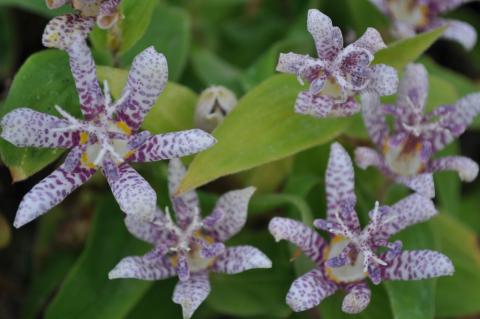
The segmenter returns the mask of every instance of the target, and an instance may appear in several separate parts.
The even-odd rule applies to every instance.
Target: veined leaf
[[[143,254],[147,249],[147,245],[137,240],[127,231],[123,221],[123,215],[113,200],[100,200],[94,219],[93,225],[87,245],[79,259],[70,271],[59,292],[47,310],[45,318],[50,319],[78,318],[101,319],[116,319],[125,317],[151,285],[151,282],[136,280],[108,280],[108,272],[125,256]]]
[[[247,94],[219,127],[212,134],[219,140],[215,146],[195,157],[183,182],[180,187],[179,192],[183,192],[198,187],[223,176],[235,173],[286,157],[313,146],[329,142],[344,131],[350,123],[350,119],[327,119],[321,120],[293,113],[295,100],[301,88],[294,77],[285,75],[277,75],[267,80]]]
[[[390,45],[386,48],[376,53],[374,63],[377,64],[386,64],[394,67],[398,70],[400,70],[409,63],[414,61],[419,58],[421,54],[425,52],[434,42],[442,36],[446,28],[447,27],[442,27],[420,34],[414,37],[401,40]]]

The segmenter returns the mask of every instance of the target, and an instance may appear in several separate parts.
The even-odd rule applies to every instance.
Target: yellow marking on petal
[[[134,155],[135,153],[135,151],[131,151],[127,152],[124,156],[125,159],[127,159]]]
[[[59,41],[60,37],[60,33],[58,32],[53,32],[47,37],[47,41],[53,43],[57,43]]]
[[[335,244],[344,240],[344,237],[336,235],[337,236],[334,236],[331,240],[330,244],[333,245],[331,244]]]
[[[89,160],[88,155],[86,152],[84,154],[83,152],[81,159],[81,163],[86,167],[91,169],[95,169],[96,167],[96,165]]]
[[[89,137],[88,133],[84,132],[81,132],[80,137],[80,144],[83,145],[87,143],[89,138]]]
[[[132,134],[132,130],[128,125],[127,123],[123,121],[120,121],[116,123],[117,127],[122,130],[125,134],[130,135]]]
[[[171,263],[174,269],[175,268],[176,268],[178,264],[178,260],[179,260],[178,254],[174,254],[174,255],[170,257]]]

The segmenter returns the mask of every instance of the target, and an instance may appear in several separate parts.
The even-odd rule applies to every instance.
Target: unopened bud
[[[208,132],[212,132],[224,119],[229,112],[236,106],[237,102],[235,94],[227,88],[220,86],[214,86],[203,91],[199,98],[196,109],[195,122],[195,126]]]

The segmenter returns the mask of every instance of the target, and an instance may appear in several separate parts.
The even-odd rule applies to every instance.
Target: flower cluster
[[[419,33],[443,26],[446,26],[446,30],[442,37],[458,42],[467,49],[472,49],[477,40],[477,34],[475,29],[470,25],[462,21],[445,19],[438,16],[441,14],[453,10],[461,5],[476,0],[370,0],[378,9],[392,20],[392,34],[398,38],[406,38],[411,37]]]
[[[395,93],[398,85],[398,78],[396,70],[383,64],[371,65],[375,53],[386,46],[377,30],[369,27],[362,37],[343,49],[343,39],[341,31],[338,27],[334,27],[330,18],[317,10],[311,9],[308,13],[308,30],[314,38],[318,55],[318,59],[294,53],[281,54],[278,62],[277,71],[296,75],[300,83],[307,81],[310,85],[309,90],[299,93],[295,106],[295,111],[302,114],[306,114],[321,118],[331,116],[347,116],[352,115],[360,111],[360,107],[354,98],[357,94],[365,92],[374,92],[380,95],[391,95]]]
[[[324,299],[339,289],[345,290],[347,294],[343,300],[342,311],[349,313],[358,313],[365,309],[370,302],[371,292],[365,280],[368,276],[376,285],[385,280],[417,280],[453,274],[454,269],[450,259],[440,253],[428,250],[410,251],[402,251],[402,241],[388,242],[389,238],[408,226],[428,220],[437,213],[432,200],[417,194],[413,194],[392,206],[379,206],[378,202],[369,214],[371,221],[362,231],[355,209],[356,197],[354,191],[354,173],[352,163],[348,154],[339,144],[333,144],[331,150],[325,181],[327,198],[327,220],[318,219],[313,222],[316,227],[329,233],[332,237],[328,243],[312,229],[297,221],[285,218],[275,218],[270,222],[269,229],[276,240],[287,240],[298,246],[315,264],[315,268],[296,280],[292,285],[287,295],[287,304],[295,311],[302,311],[315,307]],[[385,247],[386,251],[378,253],[379,247]]]
[[[170,161],[168,174],[170,195],[171,200],[176,216],[176,225],[167,209],[165,213],[158,209],[153,220],[149,222],[140,220],[132,216],[126,216],[126,224],[130,232],[138,238],[154,245],[154,249],[142,257],[126,257],[109,274],[109,279],[122,278],[135,278],[145,280],[158,280],[178,276],[179,281],[174,290],[173,301],[181,305],[183,309],[184,318],[190,318],[194,312],[207,297],[210,291],[210,285],[208,277],[209,272],[233,274],[256,268],[271,268],[271,261],[262,252],[251,246],[237,246],[228,248],[223,244],[242,229],[246,222],[248,202],[256,189],[252,187],[227,193],[221,197],[210,215],[202,219],[197,194],[193,191],[185,193],[179,196],[174,195],[185,173],[185,169],[179,159]]]

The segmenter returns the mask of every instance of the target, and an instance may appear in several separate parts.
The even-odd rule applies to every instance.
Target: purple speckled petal
[[[230,274],[235,274],[252,269],[261,268],[271,268],[272,263],[266,255],[256,248],[251,246],[238,246],[229,248],[221,255],[218,258],[213,266],[213,271]]]
[[[276,241],[287,240],[300,248],[306,256],[319,265],[323,260],[323,252],[326,245],[325,241],[317,232],[298,221],[292,219],[276,217],[269,222],[269,230]]]
[[[367,307],[370,302],[371,296],[371,291],[368,286],[367,282],[361,282],[359,283],[351,284],[346,287],[347,295],[343,298],[342,309],[345,313],[353,314],[357,314],[363,311]]]
[[[411,225],[423,222],[428,220],[437,214],[434,203],[428,198],[418,194],[413,194],[409,196],[393,205],[382,217],[383,223],[380,230],[381,237],[386,239]]]
[[[387,65],[381,64],[371,66],[370,84],[368,86],[368,90],[370,90],[381,96],[387,96],[395,94],[397,91],[399,83],[398,73],[394,68]]]
[[[165,244],[169,238],[170,232],[169,230],[157,224],[152,223],[136,217],[135,215],[127,215],[125,218],[125,223],[127,228],[132,235],[139,239],[152,244],[158,244],[162,243]],[[163,212],[157,208],[154,217],[154,221],[164,221],[165,217]]]
[[[368,50],[371,54],[375,54],[378,51],[387,47],[382,38],[380,34],[376,29],[369,27],[363,35],[358,40],[351,44],[354,45],[354,46]]]
[[[435,189],[434,185],[433,174],[427,173],[411,177],[401,176],[395,176],[395,181],[399,183],[403,184],[421,195],[425,196],[429,198],[435,198]]]
[[[78,165],[72,169],[70,163],[65,163],[35,186],[26,194],[19,206],[15,219],[14,226],[18,228],[28,223],[46,212],[61,202],[72,192],[87,181],[95,172],[95,170],[82,167]],[[74,149],[75,154],[81,154]]]
[[[453,10],[460,6],[469,2],[477,1],[475,0],[430,0],[430,6],[434,9],[436,14],[440,13]]]
[[[202,247],[199,253],[200,257],[205,258],[203,259],[208,259],[217,257],[221,255],[225,252],[226,248],[224,244],[222,243],[212,243],[214,244],[205,245]]]
[[[210,292],[210,284],[208,276],[208,272],[201,272],[192,274],[191,278],[187,281],[184,282],[180,281],[176,285],[173,296],[173,301],[178,304],[182,305],[183,317],[185,319],[189,319],[201,304],[208,296]]]
[[[428,169],[431,173],[438,171],[450,170],[457,171],[459,176],[462,181],[471,182],[478,176],[479,168],[478,164],[469,158],[461,156],[451,156],[433,160],[429,165]]]
[[[64,148],[70,148],[78,144],[79,140],[79,132],[65,132],[55,131],[55,128],[60,128],[68,126],[67,122],[54,116],[42,113],[26,108],[19,108],[5,115],[1,121],[2,132],[1,137],[18,147]]]
[[[327,221],[337,221],[337,214],[346,225],[351,229],[359,229],[360,225],[354,208],[356,201],[356,196],[354,190],[354,172],[352,162],[346,150],[338,143],[332,144],[327,168],[325,176],[325,180],[327,201]],[[348,202],[352,209],[342,209],[342,204]]]
[[[295,112],[301,114],[310,115],[319,118],[324,118],[330,116],[333,107],[335,103],[333,98],[329,96],[323,95],[313,94],[308,91],[304,91],[299,94],[296,101],[295,106]]]
[[[331,19],[320,11],[315,9],[311,9],[308,11],[307,28],[309,32],[310,32],[314,39],[319,58],[332,61],[343,47],[343,39],[341,31],[338,27],[333,27]]]
[[[356,165],[362,169],[366,169],[371,166],[375,167],[380,168],[383,166],[383,159],[381,155],[375,150],[371,148],[365,147],[359,147],[355,149],[355,161]]]
[[[385,116],[382,110],[382,106],[380,98],[377,94],[371,93],[365,93],[361,95],[362,111],[363,120],[372,141],[377,147],[381,147],[385,139],[388,135],[389,129],[385,119]]]
[[[114,195],[122,211],[128,215],[134,215],[138,218],[148,221],[152,221],[155,216],[157,197],[155,192],[145,179],[141,176],[131,167],[126,162],[118,167],[118,176],[108,174],[106,170],[103,171],[106,177]]]
[[[303,67],[309,62],[314,64],[314,59],[313,59],[307,55],[302,55],[290,52],[291,53],[282,53],[280,54],[278,63],[276,67],[276,71],[283,73],[293,74],[298,76],[301,72]]]
[[[402,117],[406,122],[411,114],[419,119],[422,114],[427,101],[429,89],[429,84],[428,73],[425,67],[421,64],[410,64],[406,66],[404,74],[399,86],[397,105],[410,112],[401,112],[404,113]]]
[[[354,97],[348,97],[346,101],[347,102],[339,103],[335,104],[332,109],[330,115],[332,117],[347,117],[351,116],[360,112],[361,108],[359,104],[356,101]]]
[[[337,285],[333,282],[327,279],[325,275],[321,269],[316,268],[295,280],[290,288],[286,298],[287,303],[293,311],[298,312],[307,310],[319,305],[322,300],[331,295],[338,289]]]
[[[172,277],[176,274],[170,257],[166,256],[155,258],[151,258],[150,253],[144,256],[127,257],[123,259],[116,265],[114,269],[110,271],[108,275],[109,279],[128,278],[134,278],[142,280],[147,280],[151,281],[164,279]]]
[[[166,59],[164,55],[155,51],[154,47],[149,47],[137,56],[132,64],[126,85],[121,96],[128,96],[124,103],[118,107],[117,118],[126,122],[133,131],[138,130],[146,115],[150,110],[167,84],[168,78],[168,67]]]
[[[443,276],[451,276],[454,272],[454,266],[448,257],[438,252],[427,250],[420,250],[418,251],[405,251],[391,262],[388,266],[382,268],[382,278],[385,280],[420,280]]]
[[[373,55],[366,49],[358,47],[352,44],[343,50],[339,55],[335,61],[336,68],[334,75],[336,80],[343,90],[361,91],[367,87],[373,71],[370,69],[369,65],[373,60]]]
[[[437,19],[439,20],[438,24],[434,24],[435,28],[439,25],[448,25],[442,37],[449,40],[455,41],[462,45],[466,50],[471,50],[475,45],[477,41],[477,33],[475,28],[471,25],[465,22],[457,20],[451,20]]]
[[[100,4],[99,12],[97,18],[97,24],[100,28],[104,29],[108,29],[112,27],[112,26],[116,24],[120,17],[119,13],[117,8],[121,1],[122,0],[105,0]]]
[[[86,39],[95,22],[90,18],[86,18],[75,15],[69,14],[53,18],[48,24],[43,35],[43,44],[47,47],[60,49],[66,51],[69,55],[70,61],[70,65],[75,82],[79,97],[82,111],[86,119],[89,120],[93,118],[104,109],[104,98],[96,76],[96,66],[91,52],[87,44]]]
[[[52,10],[55,9],[62,7],[64,5],[71,3],[71,0],[45,0],[47,7]]]
[[[184,282],[190,279],[191,274],[190,269],[189,263],[186,255],[182,252],[181,252],[179,253],[178,254],[178,258],[177,263],[175,269],[179,280]]]
[[[221,216],[214,225],[208,228],[206,224],[204,227],[215,234],[217,239],[222,242],[227,240],[236,234],[242,229],[246,222],[248,206],[250,199],[255,191],[255,187],[248,187],[248,188],[228,192],[221,196],[211,214]]]
[[[189,130],[155,135],[147,139],[145,143],[139,148],[129,160],[135,162],[148,162],[182,157],[191,155],[205,150],[212,146],[216,143],[216,139],[211,135],[198,129]]]
[[[180,184],[186,173],[186,170],[180,159],[173,159],[169,161],[168,174],[168,187],[171,200],[175,212],[178,225],[185,229],[191,222],[194,217],[199,211],[200,207],[197,193],[193,190],[182,194],[178,196],[174,196]]]

